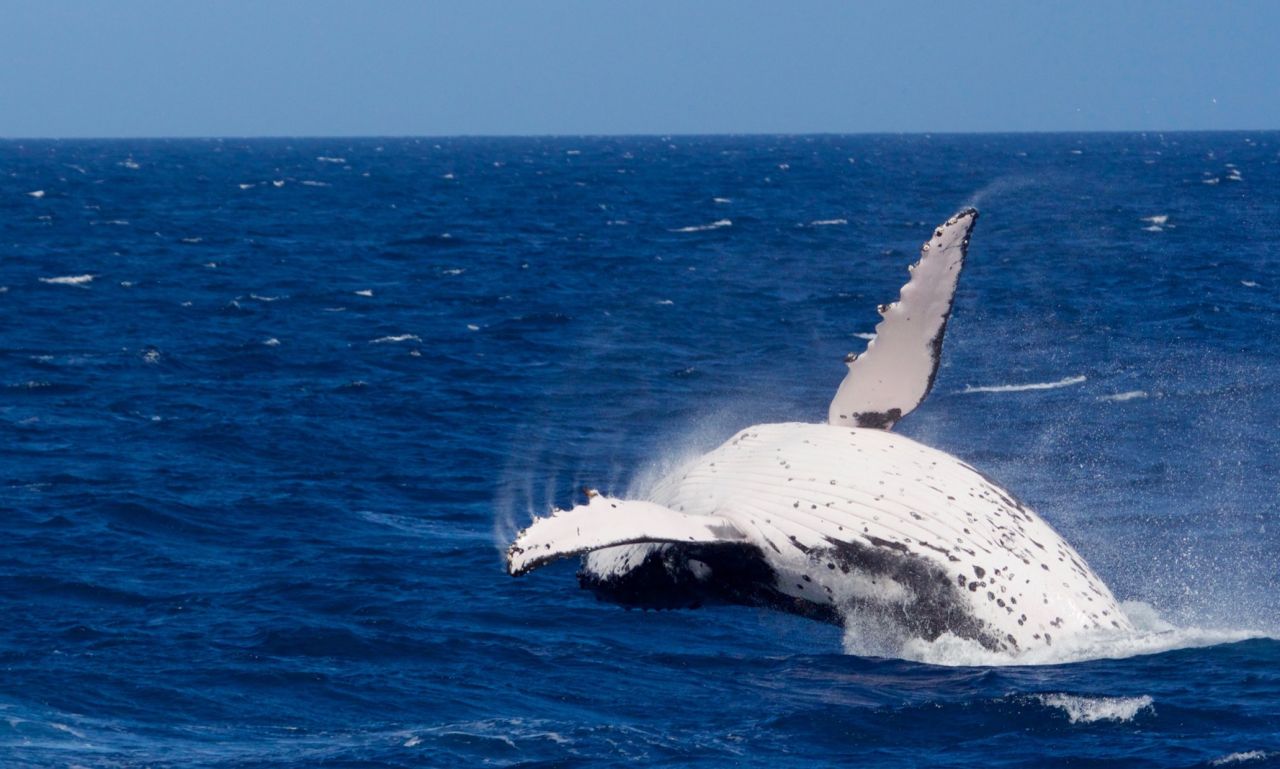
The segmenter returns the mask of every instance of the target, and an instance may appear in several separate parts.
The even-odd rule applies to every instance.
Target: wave
[[[732,226],[732,221],[728,219],[722,219],[706,225],[690,226],[670,230],[671,232],[680,233],[687,233],[707,231]]]
[[[963,394],[982,393],[1003,393],[1053,389],[1075,385],[1085,382],[1087,378],[1085,375],[1078,375],[1051,382],[1020,384],[1010,384],[986,386],[974,386],[968,385],[959,393]]]
[[[829,226],[848,225],[848,220],[841,218],[836,219],[814,220],[809,222],[807,226],[811,227],[824,226]]]
[[[369,344],[394,343],[409,341],[421,341],[419,336],[411,334],[403,334],[394,336],[384,336],[371,340]]]
[[[1259,750],[1250,750],[1252,751],[1237,752],[1226,755],[1213,760],[1210,765],[1217,766],[1222,766],[1253,761],[1265,760],[1278,754],[1275,753]]]
[[[93,281],[96,276],[89,274],[82,275],[51,277],[47,278],[43,277],[38,279],[43,283],[57,285],[84,285]]]
[[[1145,695],[1134,697],[1088,697],[1064,694],[1044,694],[1036,697],[1043,705],[1064,711],[1072,724],[1102,721],[1128,722],[1141,712],[1152,708],[1153,698]]]
[[[1138,399],[1148,398],[1150,394],[1143,390],[1133,390],[1110,395],[1100,396],[1097,400],[1109,402],[1123,402]]]

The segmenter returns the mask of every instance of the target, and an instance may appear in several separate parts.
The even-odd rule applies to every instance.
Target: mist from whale
[[[897,302],[879,307],[882,319],[863,354],[847,356],[848,372],[829,407],[828,422],[766,424],[745,428],[719,447],[676,468],[639,499],[612,498],[588,489],[586,502],[535,521],[515,538],[506,553],[508,572],[517,577],[560,558],[584,554],[578,582],[598,596],[632,608],[692,608],[715,602],[763,606],[838,624],[867,637],[978,644],[988,652],[1009,656],[1134,630],[1134,624],[1083,558],[1038,515],[985,474],[955,457],[892,432],[894,425],[918,406],[932,390],[958,280],[978,213],[967,207],[937,228],[925,245]]]

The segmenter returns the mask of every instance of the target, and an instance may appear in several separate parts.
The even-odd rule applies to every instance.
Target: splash
[[[850,655],[894,658],[942,666],[967,667],[1039,666],[1064,664],[1104,659],[1121,659],[1182,649],[1212,646],[1269,636],[1259,631],[1192,627],[1179,628],[1163,620],[1151,605],[1138,602],[1125,602],[1121,605],[1136,629],[1130,633],[1104,632],[1058,640],[1051,646],[1039,647],[1012,654],[991,651],[972,640],[960,638],[948,633],[930,641],[911,636],[901,628],[881,626],[869,627],[863,618],[846,616],[843,643],[845,652]]]
[[[967,198],[962,207],[982,207],[989,198],[1001,196],[1030,187],[1045,183],[1045,180],[1025,175],[1005,175],[992,181],[973,193]]]

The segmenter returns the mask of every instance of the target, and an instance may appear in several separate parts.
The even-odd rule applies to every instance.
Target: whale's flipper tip
[[[967,253],[970,235],[979,215],[978,210],[971,206],[959,211],[935,229],[931,237],[922,247],[919,261],[910,268],[911,278],[902,289],[898,301],[879,307],[883,317],[864,353],[846,357],[849,370],[829,408],[829,423],[836,425],[889,429],[901,418],[918,406],[931,390],[940,359],[943,338],[952,307],[957,281]]]
[[[512,576],[520,576],[556,560],[608,547],[642,543],[726,543],[743,542],[745,537],[733,523],[723,517],[684,514],[651,502],[610,498],[592,490],[586,503],[537,520],[518,535],[506,552],[507,571]]]

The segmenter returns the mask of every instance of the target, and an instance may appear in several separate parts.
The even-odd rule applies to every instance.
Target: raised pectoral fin
[[[958,278],[965,258],[970,234],[979,213],[974,208],[959,212],[935,230],[932,238],[923,245],[920,259],[911,269],[911,278],[902,289],[898,302],[879,308],[884,319],[876,326],[876,335],[862,354],[848,358],[848,371],[829,409],[830,424],[887,429],[921,403],[931,389],[939,362],[943,337],[951,309]]]
[[[555,560],[613,546],[642,543],[723,543],[744,541],[744,535],[730,520],[717,516],[687,515],[650,502],[616,499],[594,494],[587,503],[538,520],[521,532],[507,550],[507,570],[514,576],[519,576]]]

